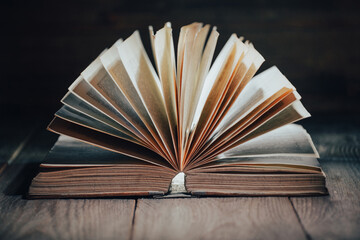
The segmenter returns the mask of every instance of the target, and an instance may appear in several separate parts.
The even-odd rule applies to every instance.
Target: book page
[[[279,112],[276,112],[274,116],[269,112],[269,117],[265,115],[265,121],[260,120],[258,123],[254,124],[255,129],[250,130],[248,134],[239,138],[235,144],[243,143],[249,140],[275,129],[284,125],[298,121],[302,119],[310,117],[310,114],[305,108],[299,100],[297,100],[289,106]]]
[[[57,142],[50,151],[41,167],[50,168],[55,168],[53,167],[62,168],[87,167],[96,167],[100,166],[109,167],[113,166],[126,165],[130,168],[136,169],[140,166],[150,169],[162,169],[165,171],[175,173],[174,169],[169,165],[162,166],[140,160],[136,158],[100,148],[83,142],[71,137],[64,135],[60,135]]]
[[[130,132],[126,134],[118,130],[100,122],[95,119],[84,114],[67,106],[64,106],[58,110],[55,114],[55,116],[56,116],[74,123],[90,128],[94,130],[102,132],[113,136],[118,137],[123,139],[143,146],[148,147],[148,146],[138,139]]]
[[[210,138],[216,138],[234,125],[261,104],[272,96],[277,92],[284,87],[295,90],[295,88],[278,69],[276,66],[270,68],[255,76],[244,89],[235,101],[233,105],[229,110],[227,114],[220,123],[213,133]]]
[[[185,151],[189,151],[189,145],[192,141],[193,134],[191,134],[194,127],[193,125],[193,121],[202,90],[204,86],[205,80],[209,72],[210,67],[213,57],[217,41],[219,34],[216,27],[213,27],[212,31],[206,44],[201,60],[200,66],[198,72],[196,81],[193,85],[193,92],[191,98],[189,109],[188,117],[185,132],[186,134],[187,132],[186,139],[183,140],[188,144],[185,147]]]
[[[264,116],[269,116],[269,113],[275,114],[277,111],[281,111],[284,108],[288,106],[293,102],[297,100],[295,95],[292,89],[284,88],[279,90],[279,91],[263,102],[252,111],[239,121],[217,138],[210,144],[217,147],[215,148],[220,148],[223,144],[223,143],[231,141],[235,136],[239,136],[239,134],[243,134],[243,132],[249,131],[255,122],[259,122],[264,121]]]
[[[110,135],[95,131],[89,128],[78,125],[57,117],[55,117],[48,127],[49,130],[59,134],[61,134],[75,138],[79,140],[93,145],[105,149],[115,152],[119,153],[161,166],[168,166],[169,163],[166,160],[156,153],[148,149],[137,144],[132,143]],[[170,163],[175,170],[176,166]]]
[[[121,45],[121,42],[117,42],[107,51],[99,58],[103,66],[111,80],[107,81],[111,84],[114,84],[113,88],[119,89],[124,98],[126,98],[129,102],[133,110],[141,120],[141,127],[139,130],[149,142],[153,146],[170,160],[170,156],[168,153],[157,132],[149,114],[131,80],[120,58],[118,50],[118,46]]]
[[[191,123],[197,104],[197,98],[195,101],[194,96],[200,92],[199,85],[203,85],[203,78],[205,73],[207,66],[205,60],[202,67],[201,64],[206,37],[210,27],[209,24],[203,27],[203,23],[194,23],[183,27],[182,26],[180,34],[183,40],[182,45],[178,48],[183,49],[181,59],[182,63],[181,68],[177,70],[182,74],[178,75],[180,84],[179,109],[179,137],[180,141],[179,146],[180,155],[179,155],[181,166],[184,167],[184,156],[187,151],[186,143],[190,132]],[[212,57],[211,52],[212,51],[211,47],[215,47],[215,45],[211,46],[207,45],[207,51],[206,53],[208,57]],[[210,44],[214,44],[214,38],[216,35],[212,34],[212,38]],[[206,60],[211,62],[211,58]]]
[[[72,92],[68,92],[63,98],[61,101],[64,105],[76,110],[82,113],[83,114],[93,118],[100,122],[105,124],[118,130],[124,133],[129,135],[131,132],[127,129],[125,128],[117,122],[102,112],[98,109],[88,103],[73,93]]]
[[[230,128],[223,133],[217,138],[209,139],[203,147],[198,151],[196,153],[200,158],[204,158],[211,153],[224,148],[223,146],[233,140],[233,138],[242,134],[242,132],[247,131],[249,127],[256,121],[260,118],[276,105],[283,102],[285,104],[280,105],[284,107],[289,105],[296,100],[295,96],[292,92],[292,89],[283,88],[271,96],[246,115]],[[276,108],[279,112],[281,109]]]
[[[198,150],[197,155],[200,155],[206,152],[206,154],[201,156],[201,158],[205,158],[207,154],[223,147],[224,144],[231,145],[231,142],[235,142],[234,137],[238,138],[246,133],[240,133],[248,131],[251,124],[259,118],[264,120],[263,114],[270,115],[266,112],[273,108],[272,113],[275,114],[275,111],[280,111],[297,99],[300,99],[300,95],[296,92],[294,87],[276,67],[272,67],[258,75],[248,84],[235,102],[233,106],[203,147],[201,151]],[[279,107],[274,108],[278,103]],[[293,91],[292,95],[289,94]]]
[[[135,134],[137,133],[141,136],[138,132],[136,128],[122,116],[122,114],[117,111],[104,97],[81,76],[69,87],[69,91],[77,96],[95,108],[101,111],[108,116]]]
[[[107,70],[131,103],[133,107],[145,124],[158,144],[166,155],[169,160],[175,162],[174,148],[171,135],[169,124],[166,113],[164,100],[159,79],[148,58],[144,49],[138,32],[136,32],[110,52],[110,50],[101,57],[101,60]]]
[[[205,80],[210,68],[213,57],[215,51],[216,45],[219,35],[219,34],[216,27],[213,27],[208,40],[207,41],[206,45],[201,58],[200,66],[198,72],[198,78],[195,84],[194,89],[194,97],[193,95],[191,99],[196,107],[199,100],[200,96],[200,95],[204,86]],[[189,117],[192,120],[194,116],[196,108],[192,108],[193,111]]]
[[[197,147],[204,137],[209,127],[215,116],[214,115],[217,111],[225,92],[226,92],[233,77],[233,73],[237,68],[244,54],[245,48],[244,44],[233,34],[226,44],[213,65],[205,81],[204,88],[200,96],[200,97],[193,122],[194,124],[194,128],[192,132],[191,141],[187,144],[192,146],[193,149]]]
[[[163,94],[159,79],[146,53],[141,41],[139,33],[137,31],[123,42],[118,48],[119,54],[129,76],[145,106],[161,139],[164,144],[166,149],[169,154],[172,161],[176,162],[175,152],[170,129],[169,122],[167,117]]]
[[[249,173],[258,171],[259,172],[276,172],[274,171],[283,172],[289,171],[296,172],[301,172],[306,173],[310,171],[315,172],[321,172],[320,164],[316,158],[312,157],[290,156],[256,156],[252,157],[232,158],[224,158],[190,170],[191,173],[210,172],[249,172]]]
[[[191,149],[188,155],[187,162],[189,161],[194,152],[198,151],[198,149],[202,147],[212,134],[216,128],[222,120],[227,114],[229,110],[239,95],[264,61],[264,59],[255,49],[252,45],[246,42],[243,46],[245,49],[241,51],[242,53],[235,68],[227,88],[223,94],[217,108],[213,114],[212,119],[204,131],[203,135],[197,145]],[[250,106],[252,105],[242,104],[245,106]]]
[[[151,36],[154,56],[158,72],[161,82],[165,105],[173,142],[175,153],[177,156],[178,140],[178,114],[176,80],[176,76],[175,55],[171,24],[166,22],[165,27],[157,31],[155,35]]]
[[[123,115],[110,104],[99,92],[80,76],[74,83],[70,86],[69,91],[93,106],[95,108],[101,110],[105,114],[113,119],[117,122],[122,125],[133,133],[151,147],[151,149],[159,153],[160,155],[164,156],[163,151],[152,141],[148,141],[132,124],[125,119]],[[148,136],[151,137],[151,135]],[[143,129],[146,127],[142,128]]]
[[[203,23],[195,23],[197,24],[192,24],[185,27],[184,28],[186,32],[185,38],[181,82],[180,88],[181,86],[180,107],[180,121],[182,126],[183,146],[185,144],[190,126],[191,126],[191,121],[197,105],[194,101],[193,98],[195,92],[199,74],[201,59],[204,47],[207,34],[209,30],[209,24],[203,27]]]
[[[300,101],[296,100],[293,93],[290,93],[288,101],[285,97],[284,100],[279,102],[264,113],[247,127],[237,133],[231,138],[224,141],[220,144],[216,144],[214,143],[213,147],[207,150],[206,154],[201,155],[201,158],[197,160],[197,163],[192,165],[200,165],[213,160],[213,158],[217,155],[258,136],[287,124],[300,120],[309,116],[308,112],[305,109],[302,105]]]
[[[153,140],[150,134],[140,118],[134,110],[130,103],[103,66],[99,58],[96,58],[80,75],[95,88],[115,109],[129,122],[140,132],[145,136],[141,137],[146,141],[153,141]]]
[[[295,124],[289,124],[259,136],[235,147],[215,157],[218,160],[228,158],[244,158],[262,156],[297,156],[318,158],[319,155],[315,148],[310,136],[302,126]]]
[[[244,56],[243,60],[241,60],[240,65],[237,70],[234,74],[233,80],[232,80],[228,89],[225,94],[218,111],[216,114],[215,118],[206,134],[205,139],[212,135],[212,133],[226,115],[233,105],[240,94],[255,74],[260,67],[263,62],[264,62],[264,58],[259,54],[251,44],[247,44],[248,47]]]
[[[174,176],[176,175],[176,171],[164,160],[164,165],[160,165],[144,161],[128,156],[103,149],[87,144],[65,135],[61,135],[58,140],[45,158],[45,162],[40,165],[40,171],[37,176],[33,179],[29,191],[29,195],[33,198],[54,198],[99,197],[163,195],[169,191],[169,184]]]
[[[229,39],[217,57],[214,63],[211,67],[209,72],[206,78],[205,77],[205,82],[202,91],[200,95],[199,101],[197,106],[192,124],[194,127],[198,123],[204,107],[206,102],[213,87],[216,82],[218,82],[218,78],[221,76],[229,78],[231,73],[228,71],[232,70],[236,52],[236,48],[235,45],[238,40],[234,33]],[[226,63],[226,59],[228,62],[227,68],[225,70]],[[230,56],[232,59],[228,60]],[[225,76],[222,75],[225,73]]]

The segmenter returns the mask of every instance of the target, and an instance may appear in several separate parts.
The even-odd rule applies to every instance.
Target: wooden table
[[[136,199],[109,198],[105,199],[28,200],[24,197],[28,186],[40,163],[56,139],[55,135],[44,130],[44,124],[35,120],[30,121],[19,118],[9,118],[1,125],[0,146],[0,160],[10,162],[0,176],[0,239],[239,239],[360,239],[360,125],[359,117],[336,118],[332,117],[306,119],[303,124],[311,134],[321,156],[321,165],[327,176],[327,185],[330,195],[325,197],[249,197],[227,198],[147,199],[140,198]]]

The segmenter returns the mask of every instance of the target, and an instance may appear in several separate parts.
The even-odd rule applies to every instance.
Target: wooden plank
[[[32,178],[37,173],[38,167],[57,138],[57,136],[47,131],[43,128],[39,128],[33,135],[30,139],[28,144],[24,148],[12,162],[0,177],[0,190],[5,191],[2,193],[0,193],[0,197],[5,196],[4,193],[13,195],[16,194],[25,194],[25,191]]]
[[[239,238],[246,239],[307,239],[298,221],[288,198],[264,197],[262,198],[203,198],[181,199],[142,199],[138,200],[135,216],[133,235],[133,239],[235,239]]]
[[[356,162],[322,162],[321,165],[327,175],[327,185],[330,195],[327,197],[301,198],[291,198],[294,207],[306,232],[311,236],[311,239],[360,239],[360,161]]]
[[[327,186],[329,193],[329,197],[301,198],[291,198],[294,207],[305,230],[312,239],[360,239],[360,126],[355,123],[359,120],[355,117],[351,119],[342,118],[338,119],[330,118],[324,125],[324,120],[316,120],[309,124],[309,130],[319,151],[321,157],[320,162],[323,169],[327,176]]]
[[[45,156],[57,137],[51,133],[44,130],[35,133],[29,143],[8,168],[4,172],[0,179],[0,238],[9,239],[113,239],[129,239],[135,204],[135,200],[119,199],[80,199],[58,200],[28,200],[24,198],[31,180],[36,173],[39,164]]]
[[[360,119],[354,118],[358,120],[350,121],[338,120],[342,123],[332,124],[321,124],[322,120],[319,124],[314,124],[307,128],[311,135],[318,150],[321,157],[321,162],[337,161],[341,162],[356,161],[360,161],[360,127],[358,124],[354,124],[355,121],[360,121]]]
[[[2,199],[0,208],[1,212],[0,223],[0,236],[4,239],[129,239],[131,230],[132,218],[135,200],[115,199],[96,199],[50,200],[25,200],[18,197],[11,196]]]
[[[322,167],[327,176],[327,187],[329,191],[329,195],[328,199],[331,201],[349,201],[360,202],[360,161],[346,162],[326,162],[322,161],[321,164]]]

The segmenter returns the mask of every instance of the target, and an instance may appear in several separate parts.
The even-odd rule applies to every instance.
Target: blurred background
[[[21,116],[21,121],[40,115],[45,115],[50,119],[54,112],[61,106],[60,100],[67,91],[68,87],[92,60],[105,48],[110,46],[119,38],[127,38],[134,30],[139,29],[145,46],[150,53],[150,46],[147,27],[151,24],[156,29],[161,28],[166,21],[172,22],[174,38],[176,44],[180,26],[196,21],[217,25],[220,35],[216,51],[220,50],[231,34],[235,33],[251,41],[266,60],[261,71],[275,64],[297,88],[299,93],[303,96],[303,102],[313,116],[356,115],[360,115],[360,46],[360,1],[335,0],[329,1],[297,0],[293,1],[279,0],[274,1],[256,0],[251,1],[175,0],[159,0],[155,1],[137,0],[130,1],[98,0],[79,1],[61,0],[34,1],[4,1],[0,2],[1,36],[1,73],[0,100],[1,114],[3,118],[15,114]]]

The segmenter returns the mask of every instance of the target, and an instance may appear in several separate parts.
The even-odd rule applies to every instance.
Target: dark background
[[[60,107],[60,99],[66,92],[68,87],[88,64],[105,48],[111,45],[120,37],[126,38],[136,29],[140,29],[145,46],[149,49],[149,40],[147,28],[151,23],[157,30],[167,21],[171,21],[176,44],[180,26],[196,21],[217,25],[220,36],[217,47],[217,53],[233,32],[244,36],[251,41],[266,60],[261,70],[276,64],[295,86],[303,97],[304,104],[314,116],[351,115],[360,113],[360,84],[359,73],[360,61],[359,57],[360,31],[360,8],[357,1],[319,1],[299,0],[293,1],[279,0],[270,2],[265,0],[245,1],[214,1],[210,0],[176,1],[147,1],[143,0],[123,1],[102,1],[98,0],[82,1],[63,0],[59,1],[1,1],[0,6],[1,32],[1,73],[0,101],[1,113],[5,113],[5,117],[10,114],[19,113],[23,121],[36,115],[43,114],[49,117]]]

